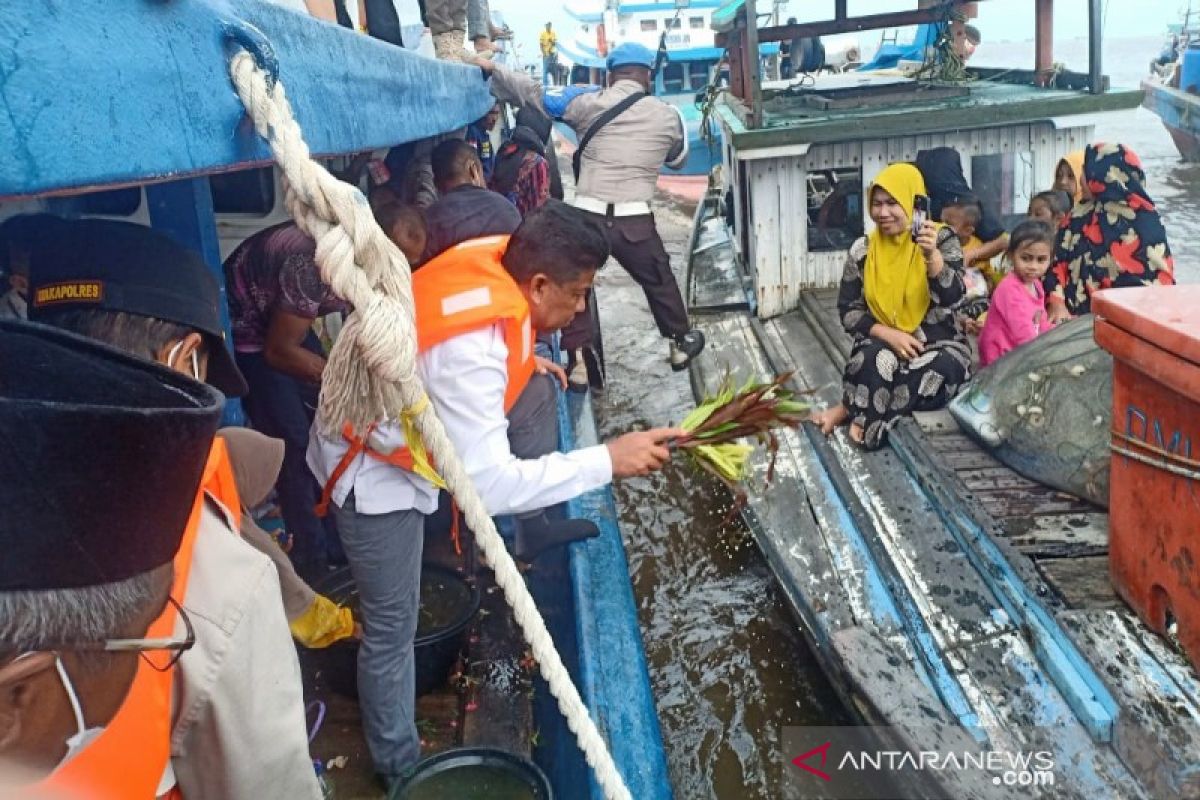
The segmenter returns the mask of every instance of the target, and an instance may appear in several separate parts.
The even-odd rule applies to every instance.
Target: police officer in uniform
[[[491,78],[491,90],[498,99],[521,106],[533,105],[573,127],[583,148],[577,159],[575,205],[604,227],[614,257],[643,288],[660,334],[669,340],[669,360],[673,370],[681,371],[704,349],[703,333],[689,327],[688,312],[650,209],[660,167],[681,168],[688,156],[688,139],[680,110],[652,96],[656,53],[643,45],[627,42],[613,49],[607,58],[609,87],[589,86],[541,87],[525,74],[478,58],[475,63]],[[563,333],[563,348],[573,355],[571,385],[580,386],[579,349],[592,342],[591,313],[582,313]]]

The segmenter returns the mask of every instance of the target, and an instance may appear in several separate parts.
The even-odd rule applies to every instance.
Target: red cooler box
[[[1200,286],[1155,286],[1102,291],[1093,298],[1096,342],[1114,356],[1109,561],[1113,587],[1154,631],[1164,634],[1174,621],[1176,634],[1194,666],[1200,666]]]

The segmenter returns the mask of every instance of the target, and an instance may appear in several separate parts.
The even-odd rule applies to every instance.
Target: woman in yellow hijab
[[[937,409],[948,403],[968,376],[971,356],[969,346],[956,325],[952,309],[964,296],[962,252],[959,240],[949,228],[928,220],[914,237],[912,222],[915,197],[925,195],[925,184],[917,168],[904,162],[885,167],[868,191],[870,217],[876,228],[851,246],[839,291],[838,308],[843,325],[855,342],[844,373],[842,403],[813,417],[827,435],[839,425],[850,422],[850,439],[870,450],[884,445],[888,428],[913,411]]]
[[[1085,185],[1084,170],[1085,150],[1079,150],[1068,154],[1061,159],[1056,166],[1053,190],[1064,191],[1071,195],[1073,201],[1077,203],[1084,199],[1084,189]]]

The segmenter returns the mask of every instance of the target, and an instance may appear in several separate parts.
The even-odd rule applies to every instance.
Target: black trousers
[[[651,312],[661,335],[665,337],[675,337],[688,332],[690,327],[685,303],[671,267],[670,260],[656,228],[652,214],[609,218],[605,215],[583,212],[603,229],[608,239],[612,255],[644,291]],[[562,332],[562,348],[570,350],[589,345],[593,340],[591,305],[593,300],[589,292],[589,310],[578,315]]]
[[[915,411],[927,411],[942,408],[954,397],[969,375],[970,352],[963,343],[952,340],[929,343],[921,355],[910,361],[902,361],[883,341],[870,337],[865,337],[855,342],[843,375],[843,402],[849,411],[852,422],[864,429],[864,446],[870,450],[878,449],[886,443],[887,432],[903,418]]]

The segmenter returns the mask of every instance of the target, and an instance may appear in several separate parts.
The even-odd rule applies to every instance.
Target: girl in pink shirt
[[[1055,232],[1043,221],[1030,219],[1018,225],[1009,239],[1008,258],[1013,267],[997,286],[992,296],[986,321],[979,339],[980,366],[988,365],[1010,350],[1030,341],[1051,328],[1045,309],[1045,296],[1041,280],[1049,266],[1053,252]]]

